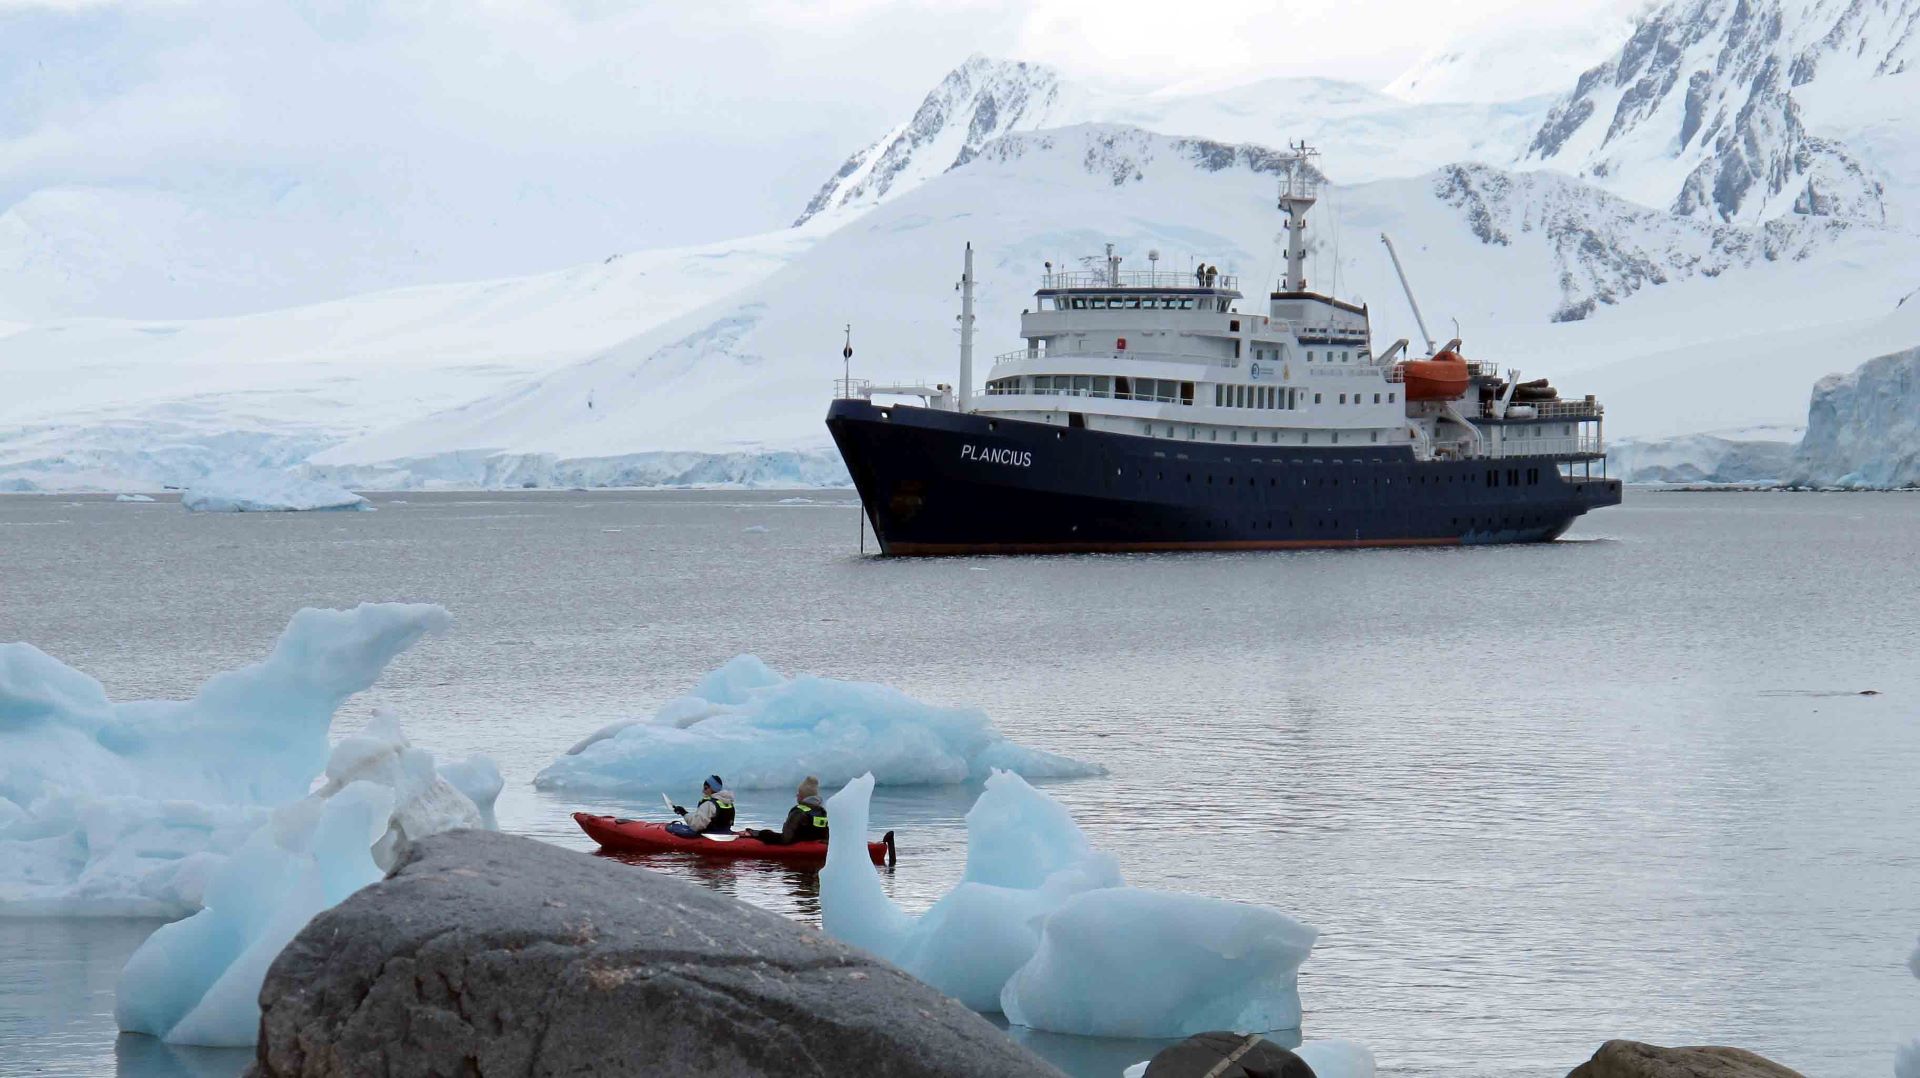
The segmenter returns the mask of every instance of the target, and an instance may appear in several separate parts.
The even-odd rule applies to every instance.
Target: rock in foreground
[[[848,1075],[943,1078],[1059,1075],[970,1011],[888,965],[803,926],[689,883],[515,836],[459,830],[416,842],[390,876],[315,918],[274,961],[261,992],[262,1022],[255,1074],[267,1078],[361,1075]]]
[[[1742,1049],[1725,1047],[1689,1047],[1667,1048],[1627,1040],[1611,1040],[1602,1045],[1592,1058],[1572,1071],[1567,1078],[1804,1078],[1800,1073]]]

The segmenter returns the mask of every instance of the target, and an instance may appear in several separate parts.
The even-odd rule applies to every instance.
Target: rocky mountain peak
[[[821,212],[845,206],[878,204],[891,193],[971,160],[987,142],[1011,130],[1041,127],[1061,98],[1062,88],[1058,73],[1040,64],[996,59],[976,54],[942,78],[910,119],[871,145],[851,156],[815,195],[794,224],[802,224]]]

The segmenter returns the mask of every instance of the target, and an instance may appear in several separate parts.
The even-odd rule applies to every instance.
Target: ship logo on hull
[[[963,460],[978,463],[987,463],[1015,467],[1028,468],[1032,463],[1032,451],[997,447],[983,447],[970,443],[964,443],[961,448],[960,455]]]

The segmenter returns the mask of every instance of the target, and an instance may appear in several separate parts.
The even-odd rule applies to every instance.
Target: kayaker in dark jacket
[[[667,831],[683,837],[694,837],[702,833],[731,833],[735,818],[734,796],[724,788],[723,780],[718,775],[710,775],[702,784],[702,797],[691,811],[677,805],[672,808],[683,819],[667,824]]]
[[[780,832],[762,829],[750,832],[755,838],[769,845],[790,845],[798,842],[827,841],[829,836],[827,814],[819,794],[819,783],[817,778],[809,775],[796,789],[796,805],[791,809]]]

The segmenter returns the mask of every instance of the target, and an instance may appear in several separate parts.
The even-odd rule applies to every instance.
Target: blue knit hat
[[[705,780],[704,784],[715,792],[719,792],[725,789],[722,779],[717,775],[711,775]]]

